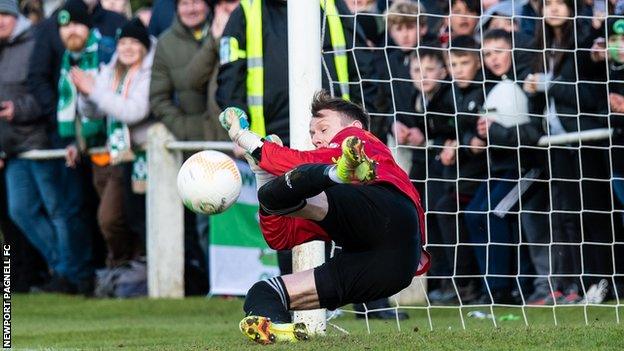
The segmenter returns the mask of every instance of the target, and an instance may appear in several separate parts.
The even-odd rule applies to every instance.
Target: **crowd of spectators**
[[[395,150],[396,158],[420,192],[426,212],[428,244],[434,260],[428,277],[430,303],[572,304],[582,302],[593,285],[609,286],[594,302],[624,293],[624,220],[623,144],[624,84],[624,0],[394,0],[335,0],[345,48],[340,49],[335,23],[327,16],[323,26],[323,86],[335,94],[362,104],[372,116],[371,130]],[[155,122],[162,122],[178,140],[227,140],[216,118],[227,105],[250,110],[248,60],[238,53],[248,42],[247,16],[238,0],[155,0],[151,7],[132,8],[127,0],[0,0],[0,140],[4,206],[1,223],[5,238],[17,251],[15,289],[90,294],[94,291],[94,268],[113,268],[145,258],[145,200],[147,128]],[[287,0],[263,0],[263,121],[267,134],[276,133],[288,144]],[[185,289],[188,294],[206,294],[209,289],[205,248],[207,219],[185,210]],[[602,139],[543,144],[543,138],[610,127],[614,134]],[[52,148],[66,149],[65,160],[30,160],[18,156],[25,151]],[[342,74],[340,55],[346,56],[346,68]]]

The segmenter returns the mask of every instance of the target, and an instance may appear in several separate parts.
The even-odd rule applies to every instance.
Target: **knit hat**
[[[607,31],[609,35],[609,36],[618,35],[623,35],[624,33],[624,17],[618,17],[612,17],[608,19],[607,24]]]
[[[64,26],[69,24],[70,22],[74,22],[82,24],[90,28],[92,27],[92,22],[91,15],[89,14],[87,5],[81,0],[68,0],[63,7],[58,13],[57,18],[59,26]]]
[[[3,13],[15,16],[16,18],[19,14],[19,10],[18,8],[17,1],[15,0],[0,0],[0,13]]]
[[[151,41],[148,32],[146,28],[143,24],[138,18],[134,18],[123,26],[120,30],[118,35],[118,39],[126,37],[133,38],[137,40],[143,44],[149,52]]]

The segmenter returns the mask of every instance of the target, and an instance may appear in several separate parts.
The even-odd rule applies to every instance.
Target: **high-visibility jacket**
[[[264,114],[264,60],[263,33],[262,0],[242,0],[240,4],[245,16],[246,26],[246,46],[245,51],[239,48],[237,40],[232,37],[225,38],[228,48],[229,60],[245,58],[247,64],[246,81],[247,105],[251,120],[251,130],[262,136],[266,135],[266,130]],[[335,0],[320,0],[321,7],[326,13],[332,49],[341,96],[346,100],[350,100],[349,87],[349,78],[348,61],[346,51],[347,47],[344,30],[336,7]]]
[[[219,51],[221,63],[218,76],[216,99],[220,107],[236,106],[247,111],[251,118],[252,128],[257,132],[262,130],[257,125],[264,126],[265,134],[278,134],[287,145],[289,141],[288,44],[287,2],[282,0],[267,0],[253,1],[245,0],[251,7],[261,5],[254,10],[261,15],[260,28],[254,26],[252,16],[246,13],[242,5],[232,13],[221,38]],[[359,27],[355,27],[353,17],[340,17],[331,15],[324,20],[323,55],[324,61],[322,75],[323,88],[332,90],[336,95],[360,103],[366,97],[366,108],[371,107],[376,95],[376,86],[372,84],[362,85],[357,84],[359,79],[374,79],[374,64],[367,48],[363,33]],[[333,0],[337,13],[327,10],[327,14],[336,13],[345,14],[349,12],[342,0]],[[339,30],[331,30],[331,22],[341,25],[342,35],[336,35]],[[252,53],[252,47],[259,50],[258,54]],[[330,0],[325,7],[329,9],[332,4]],[[344,38],[344,42],[337,42],[339,37]],[[326,0],[318,0],[320,5]],[[256,116],[261,112],[261,119]],[[253,33],[248,32],[254,27]],[[357,49],[351,50],[355,45]]]

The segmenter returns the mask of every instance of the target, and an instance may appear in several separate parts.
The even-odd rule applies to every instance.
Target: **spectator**
[[[374,0],[359,1],[345,0],[345,4],[348,9],[349,13],[354,15],[356,26],[361,28],[366,39],[367,47],[379,47],[384,45],[385,29]]]
[[[521,32],[519,22],[514,16],[520,10],[514,7],[514,1],[507,0],[499,3],[491,8],[482,16],[480,28],[482,32],[492,29],[501,29],[513,35],[512,41],[513,57],[513,62],[515,69],[515,79],[522,80],[530,73],[532,63],[539,59],[538,53],[532,51],[534,48],[533,37]]]
[[[81,114],[93,118],[107,118],[108,147],[112,164],[106,167],[93,166],[94,184],[100,198],[100,206],[98,212],[98,222],[108,248],[107,267],[112,268],[135,258],[144,252],[144,232],[135,232],[130,229],[130,222],[139,221],[138,228],[145,228],[145,200],[133,204],[144,211],[139,218],[131,218],[124,209],[124,200],[131,199],[131,195],[125,195],[124,190],[130,189],[131,176],[133,168],[131,160],[136,157],[143,159],[147,140],[147,129],[151,123],[147,119],[149,115],[149,88],[155,43],[150,39],[146,29],[138,19],[134,19],[121,28],[116,53],[109,64],[103,67],[94,79],[79,68],[72,68],[71,78],[80,94],[78,102],[78,109]]]
[[[535,145],[541,135],[541,119],[535,118],[532,124],[528,112],[528,99],[523,91],[514,81],[515,73],[513,67],[511,34],[501,29],[497,29],[484,33],[483,42],[483,54],[485,67],[489,71],[492,81],[488,80],[485,85],[487,94],[485,104],[486,115],[480,117],[476,127],[476,133],[479,138],[488,142],[489,170],[488,177],[493,179],[481,184],[467,208],[466,220],[472,243],[491,244],[487,251],[484,246],[476,246],[475,251],[481,274],[485,274],[489,292],[496,303],[516,303],[511,292],[519,289],[514,278],[514,263],[518,260],[515,247],[519,242],[517,220],[513,214],[504,214],[504,218],[497,213],[491,214],[487,211],[497,208],[510,191],[518,184],[517,180],[520,176],[521,166],[517,151],[497,147],[528,145]],[[549,276],[548,251],[540,247],[538,266],[540,275]],[[543,299],[549,292],[548,281],[542,277],[539,288],[540,293],[531,300]],[[529,232],[529,236],[534,243],[536,238],[543,240],[539,233]],[[495,277],[487,277],[491,274],[511,276],[509,278]]]
[[[395,114],[396,118],[391,120],[388,139],[389,145],[408,145],[407,140],[409,135],[421,146],[425,138],[422,132],[423,119],[413,114],[418,89],[413,82],[409,81],[410,77],[410,55],[417,47],[421,38],[427,33],[427,22],[419,14],[424,12],[424,8],[413,2],[397,1],[387,10],[387,23],[389,34],[397,48],[386,48],[387,62],[390,72],[390,77],[383,77],[390,80],[390,86],[385,89],[384,94],[388,100],[383,104],[389,106],[388,112]],[[405,148],[397,148],[397,159],[404,170],[409,173],[412,168],[416,173],[409,175],[413,179],[424,181],[426,172],[424,150],[416,150]],[[422,194],[425,186],[421,186],[418,190]]]
[[[206,104],[207,100],[206,91],[198,91],[191,86],[191,80],[188,75],[187,67],[201,48],[203,41],[215,41],[210,31],[210,24],[208,20],[209,8],[207,3],[202,0],[178,0],[177,5],[177,14],[171,27],[161,35],[157,45],[153,63],[149,97],[151,109],[156,119],[162,122],[178,140],[205,140],[204,128],[206,119],[211,117],[207,111]],[[185,290],[188,295],[207,294],[208,288],[206,265],[203,253],[199,245],[195,214],[185,208]]]
[[[63,251],[63,259],[68,273],[58,272],[70,276],[66,277],[53,276],[48,289],[69,292],[76,291],[75,284],[79,283],[78,290],[88,294],[92,288],[91,246],[90,241],[91,232],[89,222],[95,216],[89,212],[93,206],[89,206],[91,189],[86,167],[80,166],[76,169],[65,167],[62,161],[51,161],[55,170],[48,173],[54,183],[56,193],[63,193],[63,199],[57,215],[64,219],[63,235],[58,234],[59,246]],[[50,17],[41,22],[36,28],[35,35],[36,49],[30,57],[28,79],[29,91],[34,97],[42,109],[37,122],[46,125],[51,148],[63,148],[75,140],[60,136],[57,124],[57,107],[59,103],[59,95],[58,88],[61,70],[61,63],[64,56],[65,48],[59,32],[58,16],[60,8]],[[126,21],[123,17],[103,9],[97,1],[90,0],[88,4],[74,0],[70,0],[65,6],[76,8],[87,8],[88,13],[79,15],[91,22],[100,35],[97,54],[99,62],[106,62],[114,50],[114,38],[117,28]],[[98,227],[93,223],[92,228]],[[74,280],[68,283],[67,279]]]
[[[210,28],[212,37],[207,37],[203,42],[200,49],[187,66],[186,73],[192,88],[200,92],[207,93],[207,100],[206,104],[208,112],[208,118],[204,120],[204,131],[206,140],[213,141],[229,141],[227,133],[222,127],[219,122],[218,117],[221,111],[216,101],[217,79],[219,62],[218,43],[223,33],[224,28],[228,21],[231,13],[239,4],[239,0],[217,0],[212,10],[213,18]],[[210,241],[208,237],[210,217],[206,215],[196,215],[196,222],[202,248],[206,254],[209,252],[208,244]]]
[[[542,4],[541,0],[528,0],[522,7],[520,13],[520,25],[521,31],[531,37],[535,37],[535,30],[537,26],[541,26],[541,21],[537,18],[541,17],[538,14],[540,13]]]
[[[592,284],[600,274],[610,274],[612,264],[607,248],[599,245],[584,244],[583,251],[585,266],[581,267],[581,242],[586,241],[602,243],[611,241],[611,222],[608,216],[595,211],[607,211],[611,208],[608,183],[607,150],[601,141],[586,147],[549,148],[551,185],[553,241],[553,271],[555,291],[551,299],[557,299],[561,303],[578,303],[581,299],[581,283],[579,279],[582,270],[595,276],[586,278],[585,284]],[[532,103],[543,109],[547,117],[547,130],[550,135],[606,127],[606,95],[604,63],[592,63],[589,50],[563,51],[575,48],[589,48],[594,41],[587,27],[576,27],[574,20],[576,13],[575,2],[568,0],[554,0],[546,3],[543,9],[544,19],[544,28],[537,28],[535,39],[538,47],[544,49],[544,59],[538,62],[546,62],[546,68],[536,67],[533,74],[528,76],[523,89],[533,97]],[[549,99],[543,102],[536,93],[544,88]],[[594,211],[580,215],[581,209]],[[584,239],[580,236],[582,224]]]
[[[471,0],[453,0],[451,3],[451,13],[447,30],[450,34],[451,45],[455,45],[453,42],[456,37],[463,36],[473,36],[481,14],[481,9],[479,1]]]
[[[485,142],[476,136],[475,129],[478,114],[484,102],[481,67],[478,45],[471,36],[461,36],[453,39],[453,46],[450,51],[448,67],[454,83],[448,99],[455,107],[457,121],[455,129],[457,135],[445,140],[440,153],[440,161],[443,166],[443,179],[458,181],[448,184],[445,195],[439,199],[435,206],[439,210],[448,212],[463,209],[474,195],[477,188],[486,176],[486,160],[484,150]],[[451,223],[440,216],[439,225],[442,234],[460,233],[460,245],[466,243],[463,225],[463,220],[458,220],[460,227],[456,229],[454,221]],[[463,303],[472,302],[475,298],[475,282],[467,279],[462,282],[465,287],[465,291],[461,297]],[[473,267],[470,263],[473,259],[473,253],[461,252],[467,267],[460,267],[463,274],[474,274]],[[456,238],[446,238],[448,243]]]
[[[608,52],[609,75],[608,94],[610,113],[610,127],[614,129],[614,134],[611,139],[611,165],[613,173],[612,189],[619,206],[613,207],[621,211],[624,202],[624,82],[624,28],[624,17],[617,16],[607,19],[607,40],[600,38],[594,42],[592,59],[597,62],[604,62]],[[624,234],[621,227],[616,225],[613,239],[617,242],[624,242]],[[624,270],[624,260],[615,260],[615,274],[621,274]],[[624,293],[624,283],[621,278],[614,278],[618,294]],[[614,244],[614,257],[624,257],[623,246]],[[621,212],[614,219],[614,223],[622,223],[622,216]]]
[[[42,0],[25,0],[21,2],[20,7],[22,14],[29,19],[32,24],[35,25],[44,19],[44,14]]]
[[[58,22],[58,11],[54,11],[54,15],[40,23],[35,33],[37,50],[35,55],[31,57],[28,81],[29,87],[42,109],[42,113],[52,120],[56,120],[57,86],[59,77],[61,60],[64,50],[63,44],[59,35]],[[93,27],[97,29],[102,36],[98,50],[98,57],[103,63],[107,63],[115,49],[115,45],[107,46],[113,42],[116,32],[126,21],[122,16],[103,9],[96,1],[90,8],[91,10]],[[55,147],[64,147],[67,142],[55,141]]]
[[[59,260],[57,246],[55,242],[58,233],[63,231],[66,224],[59,211],[61,195],[55,192],[55,181],[52,161],[36,161],[17,158],[18,154],[25,151],[48,148],[50,144],[46,132],[46,123],[40,123],[39,106],[27,89],[27,74],[28,66],[23,64],[29,57],[34,48],[35,43],[30,21],[20,14],[16,0],[0,1],[0,74],[0,154],[0,169],[5,168],[0,175],[2,178],[1,191],[2,214],[0,218],[0,229],[6,242],[11,245],[12,254],[11,261],[13,269],[12,288],[20,292],[28,292],[30,287],[42,283],[41,271],[39,254],[33,250],[32,246],[43,256],[46,266],[42,272],[49,270],[59,272],[65,269]]]
[[[207,94],[207,100],[206,104],[209,116],[205,121],[204,131],[206,140],[215,141],[224,141],[229,139],[220,124],[217,117],[221,111],[216,101],[215,97],[217,89],[217,81],[219,61],[218,47],[218,43],[222,36],[226,24],[232,12],[239,4],[239,0],[220,0],[215,3],[213,14],[213,20],[211,24],[210,29],[212,36],[205,38],[200,49],[195,55],[187,67],[187,74],[189,78],[191,86],[196,90]]]
[[[447,138],[455,138],[455,119],[447,117],[455,113],[455,108],[452,98],[452,85],[448,80],[444,51],[440,49],[420,49],[410,54],[410,73],[413,84],[418,92],[410,102],[414,111],[418,116],[423,115],[424,119],[419,126],[405,132],[405,143],[411,146],[423,146],[429,140],[433,141],[433,145],[441,145]],[[428,178],[428,183],[419,190],[428,211],[435,212],[439,210],[436,206],[436,202],[445,195],[446,187],[443,179],[442,165],[439,160],[439,149],[432,147],[420,164],[414,161],[410,174],[411,180],[419,171]],[[427,223],[428,243],[438,259],[433,262],[429,272],[431,277],[450,277],[454,272],[454,253],[452,249],[435,246],[440,244],[444,245],[457,244],[453,230],[453,235],[441,233],[438,222],[442,215],[429,213],[430,219]],[[430,301],[435,304],[439,303],[443,304],[455,301],[456,297],[455,289],[450,279],[432,279],[428,284]],[[463,282],[458,282],[459,288],[463,290]],[[418,138],[419,134],[423,135],[422,139]]]
[[[114,31],[111,27],[118,18],[101,8],[97,3],[92,6],[94,17],[89,14],[88,6],[80,0],[70,0],[53,17],[45,20],[38,27],[35,35],[36,48],[30,58],[28,83],[30,92],[35,98],[42,109],[37,120],[49,131],[50,146],[54,148],[64,147],[74,141],[75,131],[71,121],[75,121],[76,111],[71,105],[76,100],[65,100],[71,95],[71,86],[64,85],[63,99],[59,99],[58,87],[62,81],[68,83],[68,69],[81,61],[84,69],[88,67],[94,70],[108,52],[95,30],[89,31],[96,17],[107,34],[113,35]],[[93,288],[93,273],[91,233],[87,220],[89,216],[86,212],[86,182],[83,168],[75,169],[64,167],[62,161],[50,161],[52,170],[46,174],[52,179],[54,189],[49,190],[49,194],[58,194],[57,225],[56,242],[61,269],[55,271],[47,290],[72,293],[77,291],[89,295]],[[89,48],[88,53],[82,51],[88,39],[90,44],[97,43]],[[57,116],[57,107],[64,110]],[[66,25],[61,28],[59,21]],[[84,133],[90,128],[83,128]],[[62,123],[57,121],[59,116]],[[95,124],[87,123],[90,127]],[[97,47],[97,52],[92,50]]]

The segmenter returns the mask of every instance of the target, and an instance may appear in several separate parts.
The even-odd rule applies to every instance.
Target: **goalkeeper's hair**
[[[361,122],[364,130],[369,130],[370,124],[370,117],[366,111],[359,105],[341,98],[332,96],[325,90],[320,90],[314,94],[313,100],[311,106],[311,113],[313,118],[322,117],[318,114],[322,110],[328,110],[337,112],[346,117],[354,121],[356,120]]]

